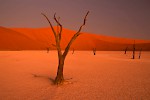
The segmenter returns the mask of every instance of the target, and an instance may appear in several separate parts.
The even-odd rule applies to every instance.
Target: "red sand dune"
[[[8,28],[0,27],[0,50],[35,50],[40,49],[42,50],[48,48],[46,47],[50,47],[50,49],[55,49],[55,47],[51,44],[55,44],[54,37],[52,32],[50,28]],[[96,48],[98,50],[123,50],[128,46],[131,51],[133,45],[132,45],[134,40],[135,40],[136,44],[136,48],[138,51],[141,47],[144,50],[150,50],[150,40],[142,40],[133,39],[119,38],[108,36],[99,35],[87,33],[84,33],[81,35],[76,39],[71,47],[71,49],[80,50],[91,50],[94,48]],[[64,28],[62,34],[62,38],[61,43],[62,49],[64,49],[71,38],[76,32],[71,30],[69,30]],[[55,29],[57,29],[56,26]]]

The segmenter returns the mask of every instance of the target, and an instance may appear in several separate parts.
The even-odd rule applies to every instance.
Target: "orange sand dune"
[[[0,35],[3,40],[0,40],[0,46],[0,50],[4,50],[8,49],[13,50],[21,49],[22,50],[26,49],[30,50],[37,49],[45,49],[49,47],[52,49],[57,49],[51,44],[55,44],[55,40],[52,32],[50,28],[8,28],[10,29],[6,28],[0,27]],[[83,33],[82,35],[78,37],[71,47],[71,49],[80,50],[91,50],[94,48],[96,48],[98,50],[123,50],[128,46],[131,51],[132,47],[132,46],[134,39],[119,38],[107,36],[93,34],[87,33]],[[62,49],[65,49],[66,46],[69,41],[73,35],[74,34],[77,32],[70,30],[64,28],[62,34],[62,38],[61,43]],[[135,39],[136,44],[136,48],[138,51],[141,47],[144,50],[150,50],[150,40],[139,40]],[[9,34],[9,38],[5,38],[7,37],[6,34]],[[55,28],[56,31],[57,29],[57,27],[53,27]],[[12,44],[14,45],[9,45]]]
[[[34,41],[25,35],[21,33],[15,31],[2,27],[0,27],[0,50],[18,50],[31,49],[35,49],[33,48],[41,49],[39,48],[41,47],[34,44],[39,44],[39,45],[41,44],[36,41]]]

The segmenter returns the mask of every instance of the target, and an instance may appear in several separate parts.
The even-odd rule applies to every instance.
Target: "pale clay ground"
[[[52,81],[55,77],[57,69],[57,64],[58,60],[56,51],[51,51],[48,53],[45,51],[0,51],[0,100],[150,100],[150,52],[142,52],[141,59],[138,59],[137,54],[135,60],[131,59],[132,55],[132,52],[127,52],[126,56],[123,51],[98,51],[95,57],[92,51],[75,51],[73,55],[71,50],[66,59],[64,70],[64,75],[65,79],[69,79],[69,81],[73,83],[61,86],[55,86]],[[38,77],[34,77],[35,74]]]

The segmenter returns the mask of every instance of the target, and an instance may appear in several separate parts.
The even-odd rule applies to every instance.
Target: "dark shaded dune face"
[[[0,27],[0,50],[46,50],[46,48],[55,49],[57,49],[52,45],[55,44],[55,39],[51,29],[49,28],[8,28]],[[130,49],[128,50],[132,50],[134,41],[134,39],[119,38],[115,37],[99,35],[87,33],[82,33],[73,43],[70,49],[81,50],[91,50],[94,48],[96,48],[98,50],[123,50],[127,47]],[[64,28],[62,32],[61,46],[63,50],[65,48],[73,35],[77,32],[70,30]],[[139,40],[135,39],[136,47],[138,51],[141,48],[143,48],[143,50],[150,50],[150,41],[148,40]],[[55,30],[57,30],[57,27],[54,27]]]
[[[140,43],[135,45],[136,49],[136,50],[140,50],[141,49],[145,51],[150,51],[150,43]]]

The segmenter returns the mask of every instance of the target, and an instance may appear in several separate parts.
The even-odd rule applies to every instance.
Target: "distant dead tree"
[[[133,55],[132,59],[135,59],[135,41],[134,39],[133,50]]]
[[[82,34],[79,32],[83,29],[82,28],[86,23],[86,19],[89,13],[89,11],[88,11],[85,16],[84,19],[83,23],[80,27],[79,29],[73,36],[67,45],[63,53],[62,52],[60,44],[61,40],[62,32],[62,28],[63,30],[61,23],[60,23],[58,18],[56,18],[56,12],[54,15],[54,19],[57,24],[58,28],[59,26],[59,31],[57,27],[57,33],[56,30],[54,30],[53,26],[50,21],[46,15],[42,13],[43,16],[45,17],[49,24],[53,32],[55,39],[56,44],[53,45],[56,47],[58,54],[59,62],[58,64],[57,75],[55,79],[54,83],[58,85],[59,84],[63,84],[65,80],[64,81],[63,71],[65,59],[67,55],[71,45],[78,36]]]
[[[73,47],[72,54],[74,54],[74,50],[75,51]]]
[[[96,55],[96,48],[93,48],[93,54]]]
[[[50,48],[47,48],[47,53],[49,53]]]
[[[139,52],[139,60],[141,57],[142,47]]]
[[[128,47],[125,48],[125,53],[123,54],[126,54]]]

